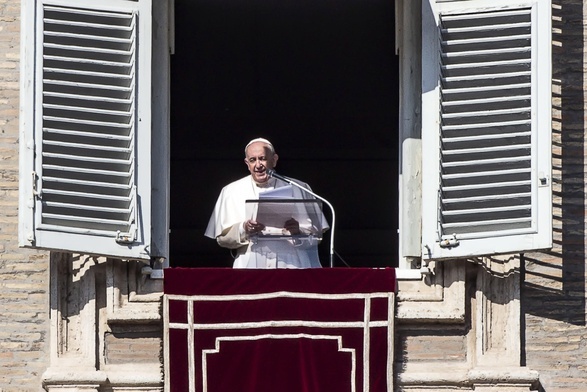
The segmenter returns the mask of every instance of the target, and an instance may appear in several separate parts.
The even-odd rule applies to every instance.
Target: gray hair
[[[272,154],[275,154],[275,151],[274,147],[270,141],[264,138],[256,138],[252,140],[246,145],[244,151],[246,156],[247,148],[254,143],[259,142],[261,142],[267,145],[269,148]]]

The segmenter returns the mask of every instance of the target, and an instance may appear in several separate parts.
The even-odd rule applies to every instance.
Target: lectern
[[[323,230],[328,227],[322,212],[322,203],[315,199],[286,199],[266,198],[268,199],[246,200],[247,219],[252,219],[264,225],[264,230],[250,237],[251,243],[250,253],[247,268],[316,268],[321,267],[318,254],[318,245],[322,239]],[[300,230],[285,230],[286,222],[294,219]]]

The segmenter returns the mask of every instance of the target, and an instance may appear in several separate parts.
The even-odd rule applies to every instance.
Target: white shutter
[[[151,114],[151,1],[105,1],[51,1],[27,2],[23,25],[23,45],[31,45],[24,51],[21,135],[21,192],[21,245],[127,258],[150,258],[150,210],[151,170],[150,166]],[[35,37],[27,35],[32,31],[36,32]]]
[[[436,3],[432,0],[424,0],[424,21],[434,19],[434,26],[423,22],[423,129],[423,257],[428,258],[451,258],[542,249],[552,247],[551,194],[551,51],[550,2],[541,0],[525,2],[499,1],[459,1]]]

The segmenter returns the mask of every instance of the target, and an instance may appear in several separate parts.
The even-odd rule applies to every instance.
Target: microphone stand
[[[330,241],[329,262],[330,268],[334,268],[334,240],[335,218],[335,212],[333,207],[331,203],[322,197],[318,195],[309,189],[288,178],[283,176],[276,173],[274,169],[267,169],[267,173],[270,177],[274,177],[296,187],[309,194],[324,202],[331,209],[332,214],[331,236]]]

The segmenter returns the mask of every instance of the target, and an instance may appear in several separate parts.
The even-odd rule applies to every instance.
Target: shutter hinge
[[[42,192],[40,190],[39,191],[37,186],[38,182],[38,176],[36,172],[34,171],[30,174],[32,174],[32,188],[33,198],[37,198],[39,199],[43,198],[41,196]]]
[[[442,248],[448,248],[457,247],[460,243],[456,236],[456,234],[452,234],[451,236],[445,236],[439,240],[439,246]]]
[[[135,224],[133,224],[130,229],[129,232],[124,233],[120,231],[117,231],[115,241],[120,244],[130,244],[135,242],[136,238],[137,229]]]

